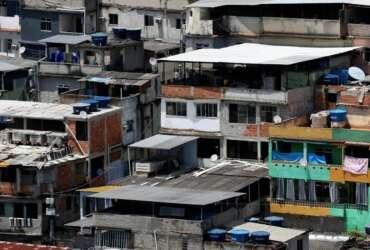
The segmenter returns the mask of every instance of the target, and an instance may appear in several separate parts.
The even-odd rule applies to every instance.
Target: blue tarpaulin
[[[295,162],[300,162],[303,158],[303,153],[298,152],[284,153],[273,151],[272,154],[272,160],[282,161]],[[326,161],[325,156],[321,156],[314,153],[309,153],[308,156],[308,163],[315,164],[326,164]]]

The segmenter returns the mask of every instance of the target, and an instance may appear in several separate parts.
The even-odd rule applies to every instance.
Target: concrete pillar
[[[226,159],[227,157],[227,139],[224,137],[219,140],[221,140],[220,145],[220,158],[222,158]]]
[[[19,192],[21,188],[21,170],[20,168],[16,168],[16,191]]]
[[[80,198],[80,219],[83,219],[84,218],[84,214],[86,203],[85,205],[84,198],[85,196],[83,192],[81,192],[80,195],[79,200]]]
[[[303,144],[303,165],[307,166],[305,165],[307,165],[308,155],[307,144],[305,141]]]
[[[260,161],[261,161],[261,145],[260,136],[261,136],[260,129],[261,131],[260,127],[261,121],[260,111],[260,107],[258,104],[256,107],[256,115],[257,135],[258,139],[257,144],[257,160]]]
[[[271,164],[272,164],[272,155],[273,147],[272,140],[269,140],[268,145],[268,163]]]

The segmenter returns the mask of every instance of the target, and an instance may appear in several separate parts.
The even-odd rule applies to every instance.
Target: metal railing
[[[273,198],[272,197],[271,202],[274,203],[285,205],[305,206],[315,207],[326,208],[350,209],[363,210],[367,210],[369,205],[361,204],[339,203],[326,202],[310,201],[301,201],[297,200],[297,201],[288,200],[284,200]]]

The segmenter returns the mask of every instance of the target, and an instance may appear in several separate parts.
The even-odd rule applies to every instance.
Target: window
[[[68,210],[68,211],[72,209],[72,197],[71,196],[67,196],[66,199],[66,210]]]
[[[82,121],[76,121],[76,136],[77,140],[86,141],[87,139],[87,123]]]
[[[154,17],[149,15],[145,15],[144,18],[144,26],[154,26]]]
[[[200,49],[207,48],[210,46],[208,44],[198,43],[196,43],[196,49]]]
[[[299,239],[298,241],[297,239],[297,250],[303,250],[303,239]]]
[[[254,106],[249,105],[229,104],[229,122],[232,123],[242,123],[255,124],[256,122],[256,107]]]
[[[130,132],[134,131],[133,130],[133,126],[134,122],[133,120],[130,120],[126,121],[125,129],[127,133]]]
[[[277,115],[277,107],[269,106],[261,106],[261,121],[264,122],[273,122],[273,117]]]
[[[117,25],[118,23],[118,15],[116,14],[109,14],[109,24],[112,25]]]
[[[4,216],[5,214],[5,204],[4,203],[0,203],[0,216]]]
[[[25,203],[26,211],[26,218],[32,218],[37,219],[38,217],[38,207],[36,203],[27,203],[26,205]]]
[[[197,113],[197,117],[217,117],[218,115],[217,104],[205,103],[201,103],[203,104],[196,104]]]
[[[243,141],[231,140],[227,140],[227,156],[228,158],[241,159],[257,159],[257,142],[251,141]]]
[[[181,19],[177,18],[176,21],[176,27],[175,25],[176,29],[181,29],[182,25],[182,23]]]
[[[13,42],[12,39],[7,39],[7,51],[11,51],[12,50],[12,46]]]
[[[329,93],[331,92],[327,93],[327,102],[332,103],[336,103],[337,101],[338,94],[336,93]]]
[[[41,18],[40,25],[40,30],[43,31],[51,31],[51,19],[49,18]]]
[[[166,105],[166,113],[167,115],[180,116],[185,116],[187,115],[187,111],[186,104],[185,102],[167,102]]]

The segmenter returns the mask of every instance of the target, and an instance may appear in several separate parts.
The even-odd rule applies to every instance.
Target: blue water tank
[[[214,228],[216,229],[212,229],[207,232],[208,238],[209,240],[216,241],[225,241],[226,235],[226,230],[218,228]]]
[[[98,111],[99,102],[97,100],[93,99],[85,99],[87,100],[82,100],[81,103],[86,103],[90,105],[89,110],[90,112],[94,112]]]
[[[127,37],[127,29],[123,27],[113,27],[112,32],[113,30],[114,37],[118,39],[126,39]]]
[[[99,108],[106,108],[110,106],[111,101],[111,97],[103,96],[95,96],[95,98],[94,99],[99,102],[98,103]]]
[[[324,84],[331,85],[338,85],[339,83],[339,76],[334,74],[325,74],[323,77],[322,81]]]
[[[265,231],[254,231],[256,232],[252,232],[250,236],[253,243],[258,244],[267,244],[269,241],[270,233]]]
[[[338,70],[334,70],[330,72],[330,74],[337,75],[339,79],[339,84],[346,84],[348,81],[349,77],[348,70],[344,69],[336,69]]]
[[[90,104],[86,103],[74,103],[76,104],[72,104],[73,110],[73,114],[80,115],[81,112],[84,112],[89,113],[90,111]]]
[[[248,230],[243,229],[239,229],[235,228],[237,229],[232,229],[229,233],[233,242],[244,243],[248,241],[249,240],[249,236],[250,234]]]
[[[336,108],[338,109],[334,109],[330,110],[330,120],[333,122],[342,122],[346,120],[347,110],[343,108]]]
[[[91,35],[92,41],[96,46],[106,46],[107,44],[107,34],[103,32],[97,32],[99,33],[95,33]]]
[[[269,217],[265,217],[264,219],[268,224],[276,226],[280,226],[281,227],[283,225],[284,219],[283,217],[275,216],[267,216]]]
[[[140,28],[136,28],[132,29],[133,28],[129,29],[126,29],[126,38],[129,39],[139,41],[141,40],[141,30]]]
[[[259,218],[255,217],[249,217],[251,218],[247,218],[246,217],[245,222],[250,222],[257,223],[261,220]]]

